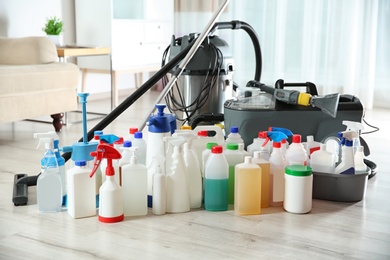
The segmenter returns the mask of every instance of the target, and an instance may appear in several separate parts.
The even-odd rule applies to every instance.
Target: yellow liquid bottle
[[[252,162],[255,163],[260,166],[260,167],[262,171],[261,192],[261,208],[265,208],[269,207],[270,195],[270,185],[271,187],[270,178],[270,165],[269,161],[265,160],[266,159],[261,158],[260,151],[255,151],[253,157]]]
[[[256,215],[261,213],[261,191],[262,171],[260,167],[256,164],[252,162],[252,157],[246,155],[244,163],[237,164],[235,168],[235,184],[234,207],[235,213],[238,215]]]

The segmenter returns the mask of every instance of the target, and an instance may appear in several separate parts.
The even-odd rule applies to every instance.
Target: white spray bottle
[[[336,166],[335,171],[336,174],[355,174],[354,149],[353,151],[353,140],[358,137],[358,134],[354,131],[346,131],[342,132],[339,132],[339,136],[342,141],[344,138],[344,145],[342,145],[341,150],[341,159],[340,163]]]
[[[38,133],[34,134],[34,138],[38,138],[39,140],[38,148],[42,142],[45,146],[45,153],[43,158],[41,161],[42,172],[39,176],[37,180],[37,201],[38,207],[41,212],[57,212],[61,211],[62,205],[63,196],[62,187],[62,183],[60,175],[60,171],[53,146],[53,141],[59,137],[53,132],[47,133]]]
[[[185,142],[185,139],[181,137],[170,137],[169,141],[174,147],[174,149],[171,160],[171,168],[167,175],[167,202],[166,213],[179,213],[186,212],[190,211],[190,204],[188,184],[187,175],[185,171],[185,165],[183,155],[180,150],[180,146]]]
[[[107,159],[107,166],[105,172],[106,178],[99,191],[100,194],[99,199],[99,215],[98,217],[99,221],[106,223],[112,223],[122,221],[124,218],[123,200],[122,187],[114,180],[115,172],[112,160],[118,160],[121,158],[121,154],[113,147],[108,144],[102,143],[97,146],[96,152],[91,152],[91,156],[95,157],[95,162],[90,177],[94,175],[102,160],[103,159]]]
[[[363,124],[362,124],[359,122],[345,120],[341,122],[343,123],[342,124],[347,126],[346,131],[352,131],[356,133],[357,135],[357,136],[353,138],[353,143],[354,153],[356,152],[359,146],[361,146],[360,139],[360,137],[359,139],[362,130],[364,129]]]

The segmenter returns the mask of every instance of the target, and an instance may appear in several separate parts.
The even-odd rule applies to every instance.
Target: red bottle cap
[[[202,131],[198,131],[198,136],[208,136],[208,131],[204,130],[200,130]]]
[[[214,154],[220,154],[224,151],[223,150],[222,146],[216,145],[218,146],[214,146],[211,148],[211,152]]]
[[[281,143],[279,142],[273,142],[273,147],[276,148],[281,148]]]
[[[301,143],[301,135],[299,134],[293,134],[292,138],[292,142],[295,143]]]
[[[129,133],[131,134],[135,134],[133,133],[138,132],[138,128],[129,128]]]

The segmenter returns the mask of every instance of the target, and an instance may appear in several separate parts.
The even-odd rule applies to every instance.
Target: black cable
[[[368,123],[365,119],[366,118],[361,119],[363,120],[363,122],[372,128],[376,129],[371,131],[365,132],[360,133],[362,134],[367,134],[374,133],[380,130],[380,128],[372,125]]]

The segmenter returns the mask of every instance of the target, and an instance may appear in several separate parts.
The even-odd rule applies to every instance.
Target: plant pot
[[[48,38],[57,46],[63,46],[63,36],[61,35],[47,35]]]

